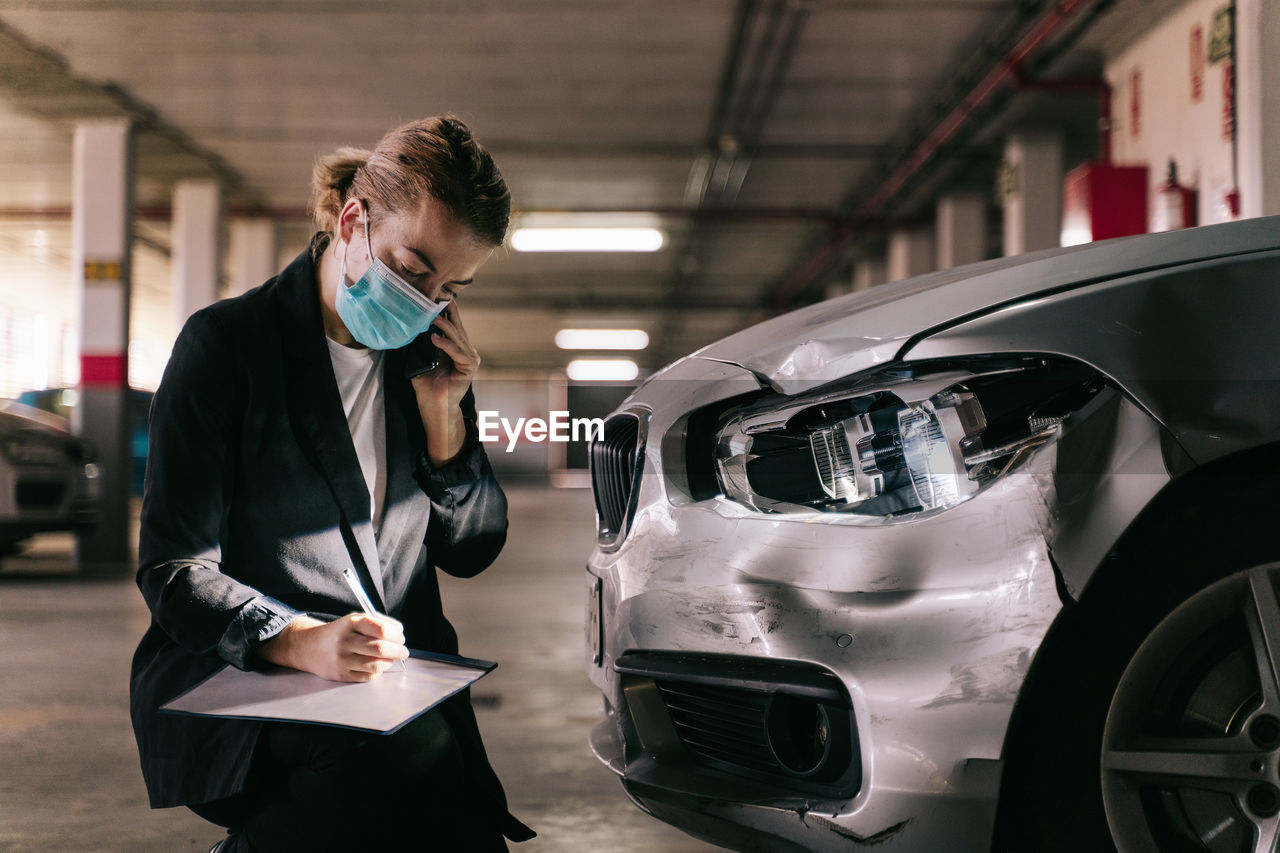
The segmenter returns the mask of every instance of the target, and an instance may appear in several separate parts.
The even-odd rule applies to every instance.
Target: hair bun
[[[342,147],[328,155],[318,158],[313,169],[311,195],[309,209],[319,230],[328,232],[335,228],[342,208],[348,198],[357,171],[367,163],[372,153],[368,150],[351,147]]]

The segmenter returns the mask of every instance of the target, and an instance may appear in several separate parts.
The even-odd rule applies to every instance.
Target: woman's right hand
[[[258,648],[259,656],[275,664],[310,672],[328,680],[346,682],[368,682],[398,661],[408,657],[402,625],[390,616],[351,613],[331,622],[325,622],[306,615],[297,616],[278,634]]]

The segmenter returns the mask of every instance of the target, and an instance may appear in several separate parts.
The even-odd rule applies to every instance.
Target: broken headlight
[[[811,510],[885,517],[944,509],[964,501],[1025,459],[1036,448],[1056,436],[1063,420],[1090,400],[1104,386],[1100,375],[1087,367],[1062,359],[1029,358],[998,364],[886,371],[837,388],[794,398],[772,396],[724,412],[717,423],[714,458],[716,476],[724,497],[760,510],[774,512]]]

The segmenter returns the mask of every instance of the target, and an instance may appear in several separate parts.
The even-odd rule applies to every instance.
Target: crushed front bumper
[[[635,475],[618,528],[602,539],[588,561],[588,674],[605,697],[605,715],[592,733],[592,748],[642,808],[696,836],[740,849],[830,851],[868,848],[989,851],[1007,729],[1029,669],[1052,623],[1118,534],[1170,477],[1162,463],[1159,426],[1131,403],[1114,396],[1058,443],[1047,445],[972,498],[941,513],[876,525],[763,513],[718,496],[694,499],[677,477],[682,466],[681,417],[714,400],[759,389],[755,378],[735,366],[688,359],[677,363],[623,407],[641,420]],[[847,744],[848,758],[810,767],[778,753],[778,727],[770,716],[772,696],[803,697],[814,686],[831,688],[798,704],[799,743]],[[713,709],[702,719],[673,704],[682,690]],[[715,713],[745,718],[752,735],[716,721]],[[731,697],[686,690],[690,683],[745,692]],[[1060,471],[1058,453],[1074,441],[1073,464]]]
[[[945,530],[925,538],[919,525],[867,528],[806,525],[763,519],[729,519],[705,506],[642,502],[628,540],[615,552],[596,551],[588,567],[592,604],[589,674],[606,698],[606,714],[593,731],[592,748],[642,808],[696,836],[746,849],[847,850],[893,842],[907,849],[987,850],[990,844],[1005,730],[1030,662],[1062,604],[1042,533],[1044,506],[1026,496],[1037,493],[1029,470],[929,523]],[[848,762],[809,773],[803,759],[779,770],[760,766],[778,751],[765,710],[757,712],[759,743],[717,753],[688,733],[701,725],[675,706],[667,686],[718,682],[721,690],[755,690],[762,706],[779,694],[825,703],[825,741],[849,748]],[[726,716],[743,714],[732,702],[715,705]],[[731,731],[707,732],[713,742]]]

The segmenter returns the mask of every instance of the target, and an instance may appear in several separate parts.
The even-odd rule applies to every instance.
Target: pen
[[[356,574],[350,566],[343,570],[343,577],[352,591],[363,611],[370,615],[380,615],[373,605]],[[408,672],[404,661],[399,660],[402,670]]]

